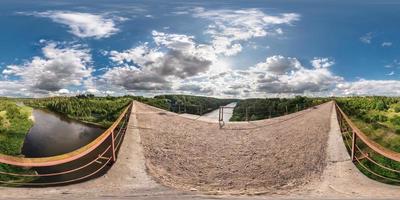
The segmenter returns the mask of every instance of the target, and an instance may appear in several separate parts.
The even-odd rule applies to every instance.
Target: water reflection
[[[105,129],[90,125],[66,118],[54,113],[37,109],[33,110],[34,125],[30,130],[25,139],[22,152],[26,157],[44,157],[58,155],[70,152],[79,148],[89,143],[99,136]]]

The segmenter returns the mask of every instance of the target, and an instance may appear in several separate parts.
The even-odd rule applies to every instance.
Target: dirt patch
[[[263,120],[250,123],[228,123],[220,130],[218,123],[211,123],[184,118],[172,113],[167,112],[136,102],[137,119],[148,170],[157,180],[165,185],[176,188],[211,192],[238,193],[274,193],[298,188],[320,177],[326,164],[326,147],[330,125],[330,119],[332,107],[331,103],[322,105],[315,109],[311,109],[285,116],[268,120]]]

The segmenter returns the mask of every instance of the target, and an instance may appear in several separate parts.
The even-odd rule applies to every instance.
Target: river
[[[74,120],[72,120],[55,113],[38,109],[34,109],[32,115],[33,113],[34,124],[31,128],[26,136],[22,150],[22,154],[28,157],[43,157],[59,155],[73,151],[89,143],[99,136],[105,130],[101,128]]]
[[[223,116],[224,122],[229,122],[229,121],[233,114],[233,109],[236,105],[238,103],[234,102],[224,106],[228,107],[230,108],[224,108],[224,114]],[[216,121],[218,121],[219,117],[219,109],[217,109],[203,115],[201,116],[203,117],[212,119]]]

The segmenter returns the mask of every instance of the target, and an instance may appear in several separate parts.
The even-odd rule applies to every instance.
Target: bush
[[[375,109],[381,111],[383,111],[387,109],[387,105],[382,101],[378,101],[375,106]]]
[[[400,127],[396,127],[395,129],[395,133],[400,135]]]
[[[400,104],[395,104],[393,107],[394,111],[397,113],[399,113],[400,111]]]
[[[396,115],[397,116],[392,117],[390,120],[391,123],[396,126],[400,125],[400,116]]]

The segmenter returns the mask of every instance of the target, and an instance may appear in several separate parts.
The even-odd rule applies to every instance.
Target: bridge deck
[[[292,157],[284,159],[283,155],[287,155],[288,151],[299,156],[297,163],[301,165],[301,169],[306,169],[302,163],[308,162],[321,163],[316,167],[310,167],[311,172],[302,172],[301,176],[289,176],[291,172],[286,172],[282,169],[263,169],[255,172],[275,173],[277,170],[287,177],[292,177],[294,181],[306,174],[317,174],[313,178],[300,179],[306,185],[292,185],[293,190],[285,190],[285,186],[278,186],[278,190],[270,189],[265,196],[231,196],[221,195],[217,197],[223,199],[275,199],[292,197],[297,198],[343,198],[352,199],[356,197],[373,198],[388,198],[397,199],[400,194],[400,188],[393,186],[382,184],[367,178],[354,167],[345,151],[334,111],[331,113],[328,105],[322,108],[293,114],[285,117],[247,124],[228,126],[231,128],[250,127],[254,128],[261,124],[278,123],[273,126],[278,127],[276,133],[267,131],[267,126],[261,129],[276,137],[265,138],[266,134],[261,132],[262,136],[258,137],[253,133],[244,133],[253,136],[267,144],[272,144],[269,140],[280,142],[285,136],[288,144],[299,143],[299,136],[289,134],[287,130],[300,129],[309,133],[315,129],[309,129],[310,120],[317,116],[328,115],[328,120],[325,116],[320,119],[321,124],[327,123],[331,126],[311,135],[321,139],[317,142],[312,138],[312,142],[302,141],[303,146],[287,147],[291,150],[281,149],[276,151],[277,162],[287,162]],[[44,199],[64,198],[69,199],[174,199],[215,199],[215,196],[204,195],[198,191],[182,191],[164,187],[157,183],[146,171],[145,163],[152,167],[164,165],[155,165],[151,158],[146,159],[141,144],[146,148],[145,134],[156,134],[146,132],[144,128],[151,125],[155,126],[158,123],[147,124],[142,121],[146,115],[155,115],[148,113],[135,113],[141,110],[140,105],[144,109],[154,110],[154,108],[135,103],[129,124],[129,129],[121,148],[119,159],[105,176],[83,183],[63,187],[41,188],[0,188],[0,198],[20,198],[32,199],[32,197]],[[245,167],[245,161],[255,159],[263,160],[259,154],[271,155],[272,152],[262,152],[260,148],[265,148],[256,143],[255,139],[244,137],[243,145],[250,146],[245,152],[243,148],[231,149],[235,155],[241,155],[241,166]],[[225,144],[240,145],[240,143],[234,144],[229,136],[236,139],[243,139],[238,135],[240,131],[217,130],[207,141],[214,142],[220,137],[228,138]],[[226,164],[229,159],[232,163],[225,166],[231,167],[235,159],[216,155],[216,158]],[[226,146],[217,147],[209,145],[214,150],[225,152],[230,148]],[[325,153],[318,153],[318,159],[307,158],[311,153],[315,153],[320,150]],[[165,173],[171,173],[171,180],[179,180],[179,176],[174,175],[165,168]],[[182,134],[187,139],[197,139],[185,136],[189,133],[174,133],[174,137]],[[294,122],[279,123],[279,119],[290,119]],[[177,145],[188,145],[187,142],[179,143],[183,139],[177,138]],[[198,171],[193,171],[191,175],[196,178],[200,177]],[[210,156],[219,152],[205,151],[205,155]],[[203,174],[218,174],[210,170],[206,170]],[[218,164],[217,161],[203,164],[212,166]],[[185,119],[185,123],[199,123],[196,121]],[[163,152],[170,152],[176,158],[172,151],[167,149],[163,146]],[[243,180],[254,175],[245,173]],[[201,129],[191,129],[198,135]],[[280,178],[281,174],[276,174],[272,177]],[[208,123],[211,127],[219,124]],[[256,166],[248,166],[248,168],[256,169]],[[273,180],[265,184],[275,184]],[[180,125],[172,130],[179,130]],[[300,123],[302,117],[307,119]],[[175,116],[170,118],[180,118],[176,114]],[[232,171],[233,176],[239,175]],[[250,156],[253,151],[257,154]],[[199,142],[198,146],[205,145]],[[319,150],[313,150],[309,148],[316,148]],[[171,112],[168,116],[174,116]],[[297,148],[299,152],[293,152]],[[262,180],[256,179],[258,183]],[[198,189],[207,188],[203,186]],[[164,115],[157,115],[169,118]],[[178,162],[173,162],[180,166]],[[325,147],[321,149],[320,145]],[[316,136],[320,134],[324,136]]]
[[[222,191],[236,193],[266,192],[279,189],[291,189],[304,184],[320,176],[325,165],[325,149],[328,138],[330,123],[331,103],[322,105],[315,109],[311,109],[297,113],[293,115],[276,118],[272,120],[262,120],[249,123],[227,123],[221,130],[217,123],[210,123],[183,118],[172,113],[153,108],[141,103],[136,103],[137,115],[141,138],[150,173],[165,185],[186,189],[194,188],[204,191]]]

